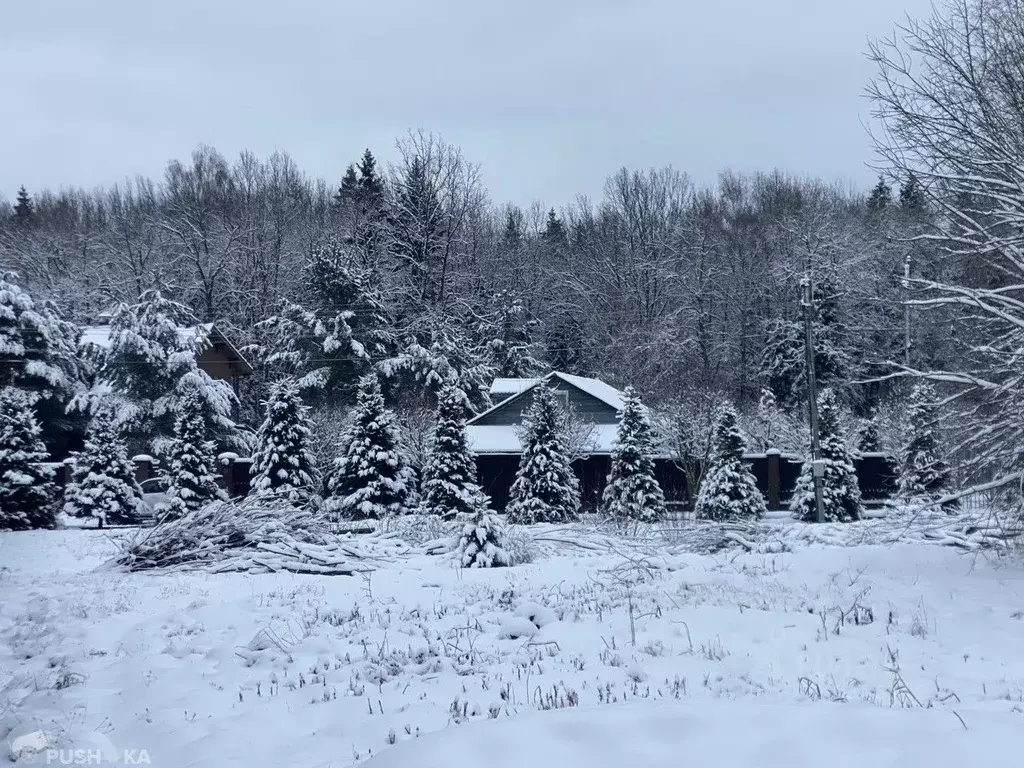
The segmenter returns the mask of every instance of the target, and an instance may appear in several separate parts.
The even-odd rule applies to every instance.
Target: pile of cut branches
[[[379,542],[385,546],[375,547],[369,536],[359,540],[331,533],[322,517],[310,508],[291,505],[285,499],[257,494],[249,497],[215,502],[174,520],[166,521],[120,540],[120,552],[114,559],[115,565],[130,571],[159,569],[202,570],[216,573],[241,571],[253,573],[284,572],[330,575],[346,575],[373,570],[376,565],[388,561],[397,542]]]

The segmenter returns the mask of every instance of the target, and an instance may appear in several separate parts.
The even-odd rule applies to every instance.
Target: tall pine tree
[[[75,455],[71,482],[65,490],[64,512],[74,517],[96,517],[101,527],[105,524],[130,524],[137,521],[142,498],[142,491],[135,478],[134,466],[129,459],[124,438],[108,404],[96,410],[89,424],[83,451]]]
[[[624,391],[623,407],[618,416],[617,437],[611,463],[611,469],[602,498],[603,512],[616,520],[634,520],[647,523],[657,522],[665,517],[665,502],[662,490],[655,476],[653,459],[654,439],[647,411],[631,386]]]
[[[522,451],[519,467],[511,489],[507,515],[510,522],[526,524],[538,522],[566,522],[578,517],[580,505],[579,481],[572,469],[565,434],[565,426],[553,393],[545,384],[539,384],[534,389],[532,406],[523,420]]]
[[[941,495],[949,484],[949,469],[941,454],[935,432],[937,427],[937,396],[934,388],[928,381],[918,381],[912,389],[908,406],[908,432],[901,453],[901,465],[899,483],[899,496],[904,499],[934,499]]]
[[[258,493],[275,495],[290,502],[298,504],[306,502],[314,495],[316,487],[315,461],[310,448],[310,433],[309,408],[303,402],[294,381],[286,380],[275,384],[266,405],[266,417],[258,431],[251,469],[253,490]]]
[[[477,483],[475,460],[469,449],[466,433],[466,417],[468,406],[464,393],[456,387],[450,385],[442,391],[439,400],[436,424],[432,437],[429,458],[423,472],[421,487],[423,497],[421,507],[424,513],[450,519],[460,516],[474,516],[486,507],[486,499]]]
[[[854,463],[841,428],[838,401],[833,391],[827,388],[818,397],[818,420],[821,457],[824,467],[822,481],[823,512],[825,522],[848,522],[860,519],[862,515],[861,496]],[[803,466],[794,491],[791,507],[795,517],[806,522],[814,522],[817,518],[812,461],[806,460]]]
[[[52,471],[42,463],[47,460],[47,453],[40,437],[41,431],[28,398],[19,390],[8,388],[0,391],[0,529],[17,530],[54,527],[54,511],[55,489],[52,479]]]
[[[215,444],[207,439],[205,422],[203,418],[201,401],[197,391],[183,397],[175,424],[174,435],[169,449],[168,492],[172,505],[163,519],[174,519],[204,506],[212,501],[227,498],[215,480]]]
[[[737,423],[737,415],[733,406],[727,403],[719,407],[716,413],[713,437],[713,446],[708,468],[700,487],[696,503],[695,513],[698,518],[717,521],[761,519],[766,511],[765,501],[757,485],[756,479],[743,462],[745,443]]]
[[[353,421],[340,440],[340,453],[334,461],[325,483],[324,510],[339,519],[380,519],[409,512],[416,501],[416,474],[405,460],[399,448],[399,436],[393,413],[386,408],[378,378],[374,373],[361,378]]]

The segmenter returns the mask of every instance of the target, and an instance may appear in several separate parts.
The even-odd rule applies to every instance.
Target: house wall
[[[210,345],[199,353],[196,358],[198,366],[213,378],[231,382],[237,379],[238,373],[232,361],[223,350],[215,345]]]
[[[556,392],[565,392],[570,405],[583,420],[598,424],[615,424],[617,420],[616,410],[602,401],[571,385],[558,379],[553,379],[550,383],[550,389]],[[525,413],[532,404],[532,392],[528,392],[474,421],[474,424],[485,425],[517,425],[522,423]]]

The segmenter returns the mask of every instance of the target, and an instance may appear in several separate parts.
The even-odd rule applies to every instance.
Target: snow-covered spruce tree
[[[646,409],[632,387],[627,387],[624,393],[623,407],[618,416],[617,436],[611,462],[611,469],[602,498],[602,507],[605,514],[616,520],[633,520],[648,523],[657,522],[665,517],[665,502],[662,490],[655,476],[653,459],[654,443],[652,430]]]
[[[516,477],[511,488],[507,514],[509,522],[525,524],[540,522],[564,522],[577,518],[580,505],[579,481],[572,468],[565,440],[562,419],[552,391],[544,383],[534,387],[533,402],[524,419],[521,438],[522,454]]]
[[[41,430],[35,418],[29,397],[17,389],[9,388],[0,391],[0,529],[19,530],[34,528],[50,528],[54,526],[54,509],[55,489],[52,482],[52,472],[41,463],[47,461],[47,453],[40,436]]]
[[[142,491],[135,478],[134,468],[128,457],[125,442],[109,405],[96,410],[89,424],[85,440],[84,450],[75,455],[71,481],[65,490],[64,513],[74,517],[96,517],[101,527],[105,524],[129,524],[136,521],[139,506],[142,501]]]
[[[737,415],[733,406],[727,403],[719,406],[716,414],[712,449],[708,469],[700,488],[695,507],[695,515],[700,519],[720,521],[731,520],[759,520],[766,512],[765,500],[757,486],[756,479],[742,461],[745,445],[737,423]]]
[[[904,499],[936,499],[948,487],[949,473],[948,468],[940,453],[935,433],[937,416],[936,411],[937,396],[934,387],[928,382],[923,380],[914,383],[907,408],[908,432],[900,457],[899,496]]]
[[[477,483],[475,462],[468,445],[465,426],[468,403],[462,391],[453,385],[443,389],[440,397],[435,426],[430,444],[430,453],[422,476],[421,487],[422,499],[420,508],[425,514],[436,515],[449,520],[458,516],[474,515],[486,509],[486,500]]]
[[[305,269],[306,291],[299,304],[285,300],[275,315],[259,323],[256,328],[260,341],[252,350],[269,370],[280,376],[294,376],[305,399],[313,405],[351,403],[355,395],[355,383],[372,367],[373,361],[381,359],[393,349],[394,341],[388,328],[391,324],[370,272],[357,264],[357,250],[332,241],[316,249]]]
[[[207,327],[199,324],[188,308],[163,297],[158,291],[146,291],[135,305],[119,305],[110,322],[110,343],[108,348],[86,345],[85,354],[93,362],[97,387],[74,400],[72,406],[90,412],[106,403],[116,402],[116,418],[127,434],[149,441],[153,452],[159,455],[166,453],[182,400],[196,389],[199,393],[208,436],[224,448],[248,450],[248,441],[231,417],[238,398],[228,382],[213,379],[197,365],[196,353],[207,343]]]
[[[216,461],[214,443],[206,439],[206,426],[202,413],[199,393],[194,391],[182,400],[168,454],[169,468],[167,472],[168,494],[171,499],[171,507],[165,516],[166,520],[176,518],[202,507],[212,501],[225,499],[226,495],[217,484],[214,473]]]
[[[66,414],[66,406],[78,394],[85,390],[87,370],[77,351],[79,331],[74,325],[62,319],[56,308],[48,302],[37,303],[17,283],[15,273],[0,273],[0,355],[5,361],[0,367],[0,390],[16,388],[31,396],[33,410],[40,426],[42,439],[52,449],[62,447],[65,438],[75,427],[74,420]]]
[[[862,513],[860,490],[854,464],[839,423],[840,411],[836,396],[831,389],[824,389],[818,399],[819,440],[824,470],[822,481],[823,510],[825,522],[847,522],[860,519]],[[817,518],[812,462],[809,457],[804,463],[795,488],[791,504],[793,516],[806,522],[814,522]]]
[[[393,413],[386,408],[376,374],[368,374],[360,380],[353,420],[339,442],[340,453],[333,463],[324,486],[324,510],[338,519],[380,519],[409,512],[416,502],[416,476],[399,449],[399,437]]]
[[[274,384],[266,405],[266,416],[257,433],[256,446],[251,467],[251,485],[254,492],[261,494],[273,494],[295,504],[305,503],[314,495],[316,488],[315,460],[309,448],[310,436],[309,408],[304,404],[294,381],[286,380]]]
[[[485,568],[510,566],[511,559],[506,549],[504,529],[497,515],[486,509],[480,509],[471,520],[466,521],[461,534],[457,550],[462,568]]]
[[[880,452],[881,448],[881,440],[879,432],[879,427],[875,413],[872,413],[861,421],[858,427],[856,437],[857,450],[859,454],[876,453]]]

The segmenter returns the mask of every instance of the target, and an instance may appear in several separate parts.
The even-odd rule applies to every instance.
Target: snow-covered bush
[[[215,480],[214,469],[216,460],[214,443],[206,439],[205,426],[201,410],[201,404],[198,392],[192,392],[181,401],[181,409],[175,423],[174,436],[169,448],[168,493],[171,501],[165,517],[179,517],[185,513],[197,509],[214,500],[227,498]]]
[[[651,427],[647,412],[633,388],[628,386],[624,393],[623,407],[618,416],[617,436],[611,462],[611,468],[602,497],[602,508],[604,513],[615,520],[633,520],[650,523],[663,519],[665,515],[665,502],[662,490],[655,476],[653,457],[654,445]]]
[[[356,406],[350,426],[340,441],[340,454],[335,458],[325,483],[323,508],[331,516],[338,519],[380,519],[409,512],[416,502],[416,477],[399,450],[399,438],[393,413],[386,408],[377,376],[369,373],[360,380]]]
[[[542,383],[534,388],[533,402],[523,421],[521,458],[515,481],[511,488],[507,514],[510,523],[563,522],[575,519],[578,515],[580,506],[579,481],[572,469],[564,438],[562,420],[552,391]]]
[[[511,565],[511,560],[507,551],[503,526],[497,515],[489,511],[481,510],[464,524],[458,547],[461,568],[481,568],[502,567]]]
[[[695,508],[696,516],[701,519],[724,521],[759,519],[766,513],[765,501],[757,485],[756,479],[743,462],[744,442],[737,424],[737,414],[731,404],[724,404],[718,409],[715,421],[713,448],[708,469],[700,489]]]
[[[142,491],[136,480],[134,468],[129,458],[123,437],[109,407],[102,407],[95,411],[88,428],[83,452],[75,454],[71,481],[65,490],[64,512],[73,517],[96,517],[101,524],[130,524],[136,522],[142,499]]]
[[[469,449],[465,426],[468,403],[463,392],[454,386],[448,386],[440,393],[436,424],[431,441],[429,457],[423,472],[421,488],[422,494],[421,509],[423,513],[453,519],[459,516],[474,515],[486,508],[486,500],[476,480],[475,460]]]
[[[862,515],[860,490],[854,464],[839,422],[839,407],[835,394],[827,388],[819,395],[818,406],[820,448],[824,474],[821,480],[824,518],[825,522],[846,522],[860,519]],[[812,462],[809,457],[804,463],[795,488],[791,506],[794,516],[806,522],[814,522],[817,518]]]
[[[907,409],[907,425],[908,431],[900,456],[899,496],[905,500],[938,498],[949,485],[949,469],[941,454],[936,436],[937,419],[936,408],[937,395],[933,386],[928,381],[918,381],[912,389]]]
[[[11,387],[0,391],[0,529],[19,530],[34,528],[50,528],[54,526],[54,508],[55,488],[52,481],[52,472],[43,464],[47,459],[47,453],[40,437],[41,430],[33,412],[30,398],[18,389]]]
[[[266,417],[258,431],[251,469],[253,491],[258,494],[272,494],[296,503],[307,501],[314,495],[316,487],[315,461],[309,449],[310,433],[308,407],[304,405],[294,381],[283,381],[274,385],[266,405]]]

